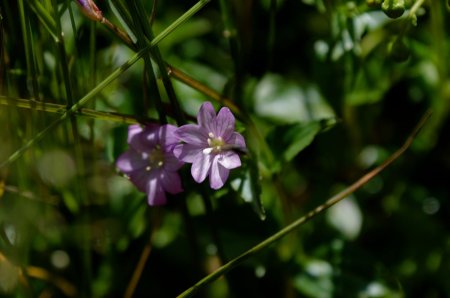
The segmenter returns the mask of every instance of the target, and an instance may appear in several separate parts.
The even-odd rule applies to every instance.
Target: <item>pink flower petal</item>
[[[189,144],[200,146],[207,146],[208,134],[208,132],[204,129],[197,125],[189,124],[188,125],[184,125],[179,128],[175,131],[175,134],[183,141]]]
[[[216,115],[213,105],[209,102],[204,102],[201,106],[197,115],[197,119],[198,125],[205,128],[209,131],[209,126],[212,122]]]
[[[244,139],[242,135],[236,132],[233,132],[228,139],[225,139],[225,140],[229,145],[233,145],[239,148],[245,149],[246,148],[246,144]]]
[[[174,145],[175,145],[179,143],[179,138],[175,135],[175,131],[179,128],[173,125],[168,124],[160,127],[158,131],[158,137],[160,145],[165,149],[171,150]]]
[[[176,172],[167,171],[163,171],[160,177],[160,181],[164,190],[169,193],[172,194],[176,194],[182,192],[183,190],[181,183],[180,175]]]
[[[142,192],[146,192],[147,190],[147,185],[149,180],[153,178],[152,172],[147,171],[143,170],[136,170],[138,171],[134,171],[129,174],[130,181],[135,185],[138,190]]]
[[[210,187],[213,189],[220,189],[224,184],[228,178],[229,172],[229,170],[224,167],[218,162],[220,156],[216,156],[213,161],[212,163],[210,177],[209,176],[210,183]]]
[[[173,151],[175,157],[185,162],[192,163],[195,161],[196,157],[198,154],[202,154],[203,148],[196,145],[186,144],[180,144],[176,146],[175,147]]]
[[[132,141],[136,136],[137,135],[143,131],[143,129],[140,125],[136,124],[134,125],[130,125],[128,128],[128,137],[127,141],[130,145]]]
[[[142,159],[142,155],[131,148],[129,150],[120,155],[116,162],[116,165],[120,171],[126,174],[128,174],[133,171],[141,169],[146,167],[147,163],[147,161]]]
[[[159,134],[160,126],[155,124],[152,124],[145,126],[144,129],[141,134],[139,134],[142,145],[143,146],[148,150],[151,148],[153,148],[160,143]]]
[[[211,165],[212,159],[210,154],[208,154],[198,153],[192,165],[191,169],[191,173],[194,179],[197,183],[200,183],[204,181],[209,172]]]
[[[159,126],[154,124],[150,124],[142,128],[138,127],[131,127],[130,125],[129,131],[128,142],[132,148],[139,152],[148,152],[158,144],[158,134],[157,136]],[[131,125],[134,126],[136,125]]]
[[[147,188],[146,190],[148,203],[150,206],[154,206],[163,205],[166,203],[166,196],[161,184],[156,176],[151,179],[150,179],[147,184]]]
[[[171,171],[176,171],[184,165],[184,162],[181,160],[175,157],[173,153],[171,152],[169,153],[165,153],[164,160],[164,170]]]
[[[228,169],[233,169],[238,167],[241,166],[241,162],[240,158],[238,154],[232,151],[227,151],[220,154],[218,155],[217,162],[225,168]]]
[[[229,138],[232,133],[234,132],[235,126],[235,119],[231,111],[226,107],[222,107],[224,108],[221,108],[216,118],[213,123],[214,125],[214,130],[213,132],[216,137],[221,137],[225,140]]]

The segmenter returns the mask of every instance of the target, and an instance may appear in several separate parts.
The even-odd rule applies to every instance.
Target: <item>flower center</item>
[[[207,144],[208,142],[209,147],[204,149],[203,152],[204,154],[217,153],[221,152],[224,148],[223,148],[226,144],[222,138],[221,136],[217,137],[211,132],[209,132],[208,135]]]
[[[159,145],[156,146],[156,147],[149,152],[148,159],[148,164],[146,168],[146,171],[150,171],[153,169],[159,168],[163,166],[164,164],[164,153]]]

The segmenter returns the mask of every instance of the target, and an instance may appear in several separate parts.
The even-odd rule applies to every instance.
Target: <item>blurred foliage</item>
[[[401,144],[425,110],[432,108],[433,115],[407,154],[360,190],[199,292],[198,297],[450,297],[450,252],[449,215],[450,139],[446,136],[449,129],[450,91],[450,10],[447,1],[380,0],[354,1],[291,0],[211,1],[146,54],[126,71],[121,68],[140,49],[192,7],[196,1],[164,1],[118,0],[96,1],[106,19],[129,35],[134,44],[128,43],[106,25],[86,18],[74,1],[63,0],[0,1],[0,184],[0,295],[7,297],[123,297],[140,265],[144,266],[133,295],[137,297],[174,297],[223,264],[253,246],[318,205],[381,162]],[[170,197],[167,207],[148,208],[145,196],[115,170],[114,161],[126,148],[127,119],[156,122],[162,110],[170,123],[182,123],[159,63],[167,63],[194,79],[188,83],[169,73],[184,119],[192,120],[202,102],[214,99],[197,88],[203,85],[231,100],[239,111],[237,129],[244,134],[250,151],[242,156],[244,166],[232,172],[227,186],[216,192],[191,180],[188,166],[182,170],[184,193]],[[65,111],[118,69],[121,74],[92,97],[84,107],[55,126],[13,162],[7,162],[10,156],[54,122]],[[42,103],[55,105],[59,109],[39,108]],[[19,99],[25,99],[28,108],[20,105]]]

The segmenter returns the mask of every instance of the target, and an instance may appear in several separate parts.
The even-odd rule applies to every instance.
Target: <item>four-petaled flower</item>
[[[218,189],[222,187],[227,180],[230,170],[241,166],[241,159],[234,149],[245,151],[246,145],[243,136],[235,131],[235,119],[229,108],[223,107],[216,116],[215,110],[210,102],[206,102],[201,106],[197,117],[198,125],[192,124],[184,125],[177,129],[175,133],[183,143],[175,146],[174,151],[174,155],[181,160],[188,163],[192,163],[191,174],[196,182],[201,183],[209,175],[210,187],[214,189]]]
[[[183,191],[181,184],[180,175],[176,172],[184,163],[173,155],[173,147],[180,142],[174,134],[176,127],[172,125],[163,125],[151,124],[144,127],[137,125],[130,126],[128,130],[128,137],[129,149],[119,157],[116,164],[119,170],[126,174],[134,185],[141,191],[147,193],[148,205],[162,205],[166,203],[166,193],[175,194]]]

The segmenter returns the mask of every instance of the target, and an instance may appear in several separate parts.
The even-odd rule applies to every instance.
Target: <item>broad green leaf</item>
[[[298,123],[287,125],[277,126],[270,132],[267,138],[268,143],[273,152],[273,154],[276,158],[275,164],[272,167],[274,171],[278,171],[282,163],[289,162],[300,152],[309,145],[311,144],[317,134],[333,126],[336,122],[335,118],[312,121],[304,123]]]

